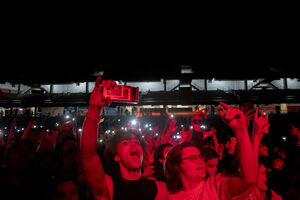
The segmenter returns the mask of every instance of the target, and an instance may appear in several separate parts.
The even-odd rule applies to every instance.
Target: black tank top
[[[142,177],[138,180],[135,181],[127,180],[119,176],[115,177],[112,177],[113,181],[113,200],[154,200],[158,192],[156,184],[154,180],[148,179],[144,177]]]

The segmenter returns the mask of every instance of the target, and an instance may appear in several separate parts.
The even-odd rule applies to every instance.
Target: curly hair
[[[115,160],[114,162],[114,158],[117,154],[118,156],[117,147],[118,145],[121,141],[126,140],[130,140],[132,136],[131,137],[132,134],[139,140],[143,150],[143,154],[145,155],[145,150],[147,145],[146,141],[142,138],[142,136],[137,130],[133,129],[128,129],[127,131],[123,130],[119,130],[107,140],[105,144],[104,157],[103,163],[104,165],[104,169],[105,173],[110,174],[108,175],[114,176],[118,175],[120,172],[119,166]]]

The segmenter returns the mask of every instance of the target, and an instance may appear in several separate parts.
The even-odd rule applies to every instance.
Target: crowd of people
[[[105,135],[101,125],[101,111],[111,103],[111,99],[105,99],[102,94],[103,88],[112,89],[116,84],[112,81],[101,81],[99,76],[90,97],[89,107],[84,120],[82,130],[78,130],[74,121],[66,121],[55,130],[41,129],[32,129],[36,124],[35,120],[30,121],[21,135],[16,136],[15,121],[11,122],[8,137],[4,139],[0,132],[1,156],[0,183],[1,199],[38,199],[45,200],[68,199],[80,200],[109,199],[179,199],[210,199],[299,199],[299,179],[300,133],[298,124],[290,124],[290,134],[294,141],[287,150],[277,145],[271,148],[265,141],[267,137],[272,137],[269,115],[259,110],[245,107],[240,108],[232,107],[221,101],[217,109],[225,130],[229,133],[220,140],[219,133],[220,129],[213,125],[208,129],[204,129],[201,125],[201,121],[207,120],[208,116],[206,109],[198,109],[191,120],[191,127],[188,125],[181,127],[175,118],[168,117],[165,125],[162,129],[154,124],[153,129],[149,132],[131,125],[115,131],[113,134]]]

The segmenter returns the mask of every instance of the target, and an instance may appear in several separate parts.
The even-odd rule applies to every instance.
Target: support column
[[[284,78],[283,81],[283,87],[284,89],[288,89],[287,78]]]
[[[244,87],[247,92],[248,89],[247,80],[244,80]]]
[[[89,82],[86,82],[86,93],[89,93]]]
[[[18,84],[18,89],[17,93],[20,94],[21,92],[21,84]]]
[[[50,94],[52,94],[54,89],[54,85],[52,84],[50,84]]]

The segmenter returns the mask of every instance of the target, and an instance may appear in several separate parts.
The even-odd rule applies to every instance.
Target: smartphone
[[[137,104],[139,101],[139,87],[126,86],[122,85],[117,85],[113,88],[115,89],[110,90],[105,88],[103,90],[103,97],[106,98],[111,97],[109,98],[113,101],[111,102],[122,102],[126,103]]]

